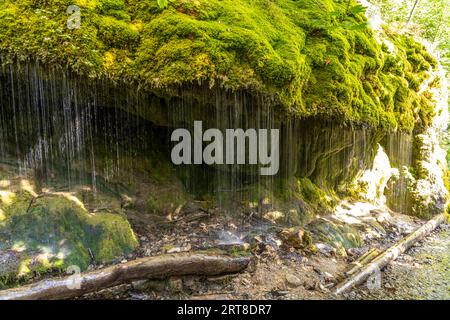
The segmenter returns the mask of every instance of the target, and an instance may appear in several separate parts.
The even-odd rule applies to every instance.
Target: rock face
[[[183,204],[188,196],[192,195],[227,205],[231,201],[257,202],[259,211],[272,211],[271,206],[289,205],[280,209],[289,213],[283,218],[297,223],[310,218],[317,212],[330,212],[340,193],[345,193],[348,186],[360,171],[370,167],[376,152],[376,146],[385,133],[375,128],[353,127],[318,119],[303,120],[289,117],[266,101],[247,93],[231,93],[216,89],[196,91],[197,96],[209,97],[213,93],[217,100],[213,106],[193,98],[190,89],[181,90],[179,96],[160,101],[150,94],[137,97],[138,92],[116,87],[107,82],[91,82],[63,70],[49,69],[32,63],[19,64],[3,68],[0,77],[2,113],[0,119],[2,125],[0,129],[2,158],[18,166],[33,170],[38,188],[66,185],[69,190],[79,185],[89,185],[93,188],[120,196],[132,192],[126,205],[147,213],[171,213]],[[180,166],[175,168],[170,161],[170,148],[167,142],[173,128],[180,126],[191,130],[195,119],[202,119],[205,128],[216,128],[223,131],[229,128],[280,129],[280,169],[276,177],[261,177],[257,166],[245,165]],[[269,205],[260,200],[270,196]],[[133,113],[125,111],[133,105]]]
[[[417,173],[417,178],[411,182],[413,190],[411,196],[414,202],[412,209],[415,215],[425,218],[429,218],[434,215],[445,211],[447,203],[448,192],[444,184],[446,165],[446,159],[445,154],[439,145],[437,134],[435,128],[430,128],[425,133],[416,136],[416,141],[418,152],[416,163]]]
[[[411,187],[405,174],[388,176],[387,172],[372,167],[381,146],[392,167],[402,174],[405,168],[414,168],[420,163],[415,160],[425,148],[415,148],[414,144],[420,136],[358,125],[348,126],[343,123],[316,118],[300,119],[287,114],[271,100],[248,92],[230,92],[217,88],[181,87],[174,97],[160,98],[154,93],[143,93],[126,86],[120,88],[108,81],[88,80],[69,71],[42,66],[38,63],[17,63],[0,67],[1,140],[0,148],[3,161],[33,170],[37,188],[66,185],[69,190],[79,185],[86,185],[122,197],[128,197],[126,206],[147,213],[169,214],[184,204],[190,196],[199,197],[225,206],[234,201],[257,203],[257,210],[264,213],[278,211],[284,213],[284,220],[297,223],[307,222],[317,213],[331,212],[341,196],[349,195],[354,181],[365,171],[373,171],[371,175],[383,174],[382,184],[371,191],[364,187],[360,191],[373,193],[371,201],[386,195],[388,205],[394,210],[407,213],[420,212],[412,209]],[[223,131],[229,128],[271,128],[280,130],[280,169],[276,177],[261,177],[257,166],[235,165],[173,166],[170,161],[170,147],[167,143],[172,130],[180,126],[191,130],[194,120],[202,119],[204,128],[216,128]],[[437,199],[441,204],[445,203],[446,192],[441,192]],[[435,170],[435,181],[442,181],[443,174]],[[269,205],[261,202],[265,197],[270,197]],[[435,165],[438,161],[434,155],[431,160]],[[215,98],[213,105],[209,100],[212,94]],[[435,138],[432,148],[437,151]]]

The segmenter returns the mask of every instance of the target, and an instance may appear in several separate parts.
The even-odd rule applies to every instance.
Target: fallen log
[[[350,276],[355,273],[361,269],[366,265],[369,263],[378,256],[381,252],[380,250],[376,248],[372,248],[363,255],[360,257],[355,261],[351,263],[351,268],[347,271],[345,273],[346,276]]]
[[[334,293],[335,295],[339,295],[361,284],[369,277],[376,272],[381,270],[403,253],[416,242],[422,239],[435,229],[446,220],[446,214],[440,214],[426,223],[382,253],[365,266],[358,272],[354,274],[336,286]]]
[[[238,258],[217,254],[195,253],[183,253],[181,254],[172,254],[142,258],[133,261],[90,272],[59,278],[45,280],[32,284],[21,287],[0,291],[0,300],[40,300],[69,299],[111,287],[137,280],[148,279],[161,279],[172,276],[185,276],[189,275],[210,276],[239,272],[246,268],[251,258],[245,257]]]

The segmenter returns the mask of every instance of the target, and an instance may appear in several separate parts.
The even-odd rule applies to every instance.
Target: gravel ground
[[[407,299],[450,300],[450,225],[443,225],[422,241],[418,243],[383,270],[379,279],[381,281],[373,281],[374,285],[363,285],[357,290],[350,293],[346,298],[353,299]]]

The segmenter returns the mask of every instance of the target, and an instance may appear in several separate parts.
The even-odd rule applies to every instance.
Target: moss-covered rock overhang
[[[396,46],[392,53],[386,45],[378,42],[366,24],[366,18],[355,0],[171,0],[167,9],[159,9],[156,0],[5,0],[0,3],[0,50],[17,59],[37,59],[48,64],[66,66],[79,74],[135,84],[144,90],[157,91],[200,83],[232,90],[246,90],[274,96],[286,110],[301,117],[317,116],[367,124],[373,126],[411,130],[416,126],[427,126],[433,114],[432,98],[427,90],[419,93],[420,85],[437,62],[422,45],[405,35],[399,35],[386,31],[384,36]],[[67,29],[67,8],[70,4],[81,7],[81,28]]]

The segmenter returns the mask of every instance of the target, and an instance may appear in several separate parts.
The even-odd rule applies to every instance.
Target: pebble
[[[181,252],[181,248],[179,247],[175,247],[171,248],[168,250],[167,251],[168,254],[174,253],[178,253]]]
[[[327,244],[321,243],[316,243],[315,245],[318,251],[323,254],[327,255],[334,254],[336,253],[336,249],[331,246]]]
[[[323,273],[324,279],[326,282],[332,282],[334,280],[334,276],[328,272],[325,272]]]
[[[298,287],[302,285],[302,281],[296,276],[292,274],[286,274],[285,279],[286,277],[286,282],[289,286],[294,287]]]

